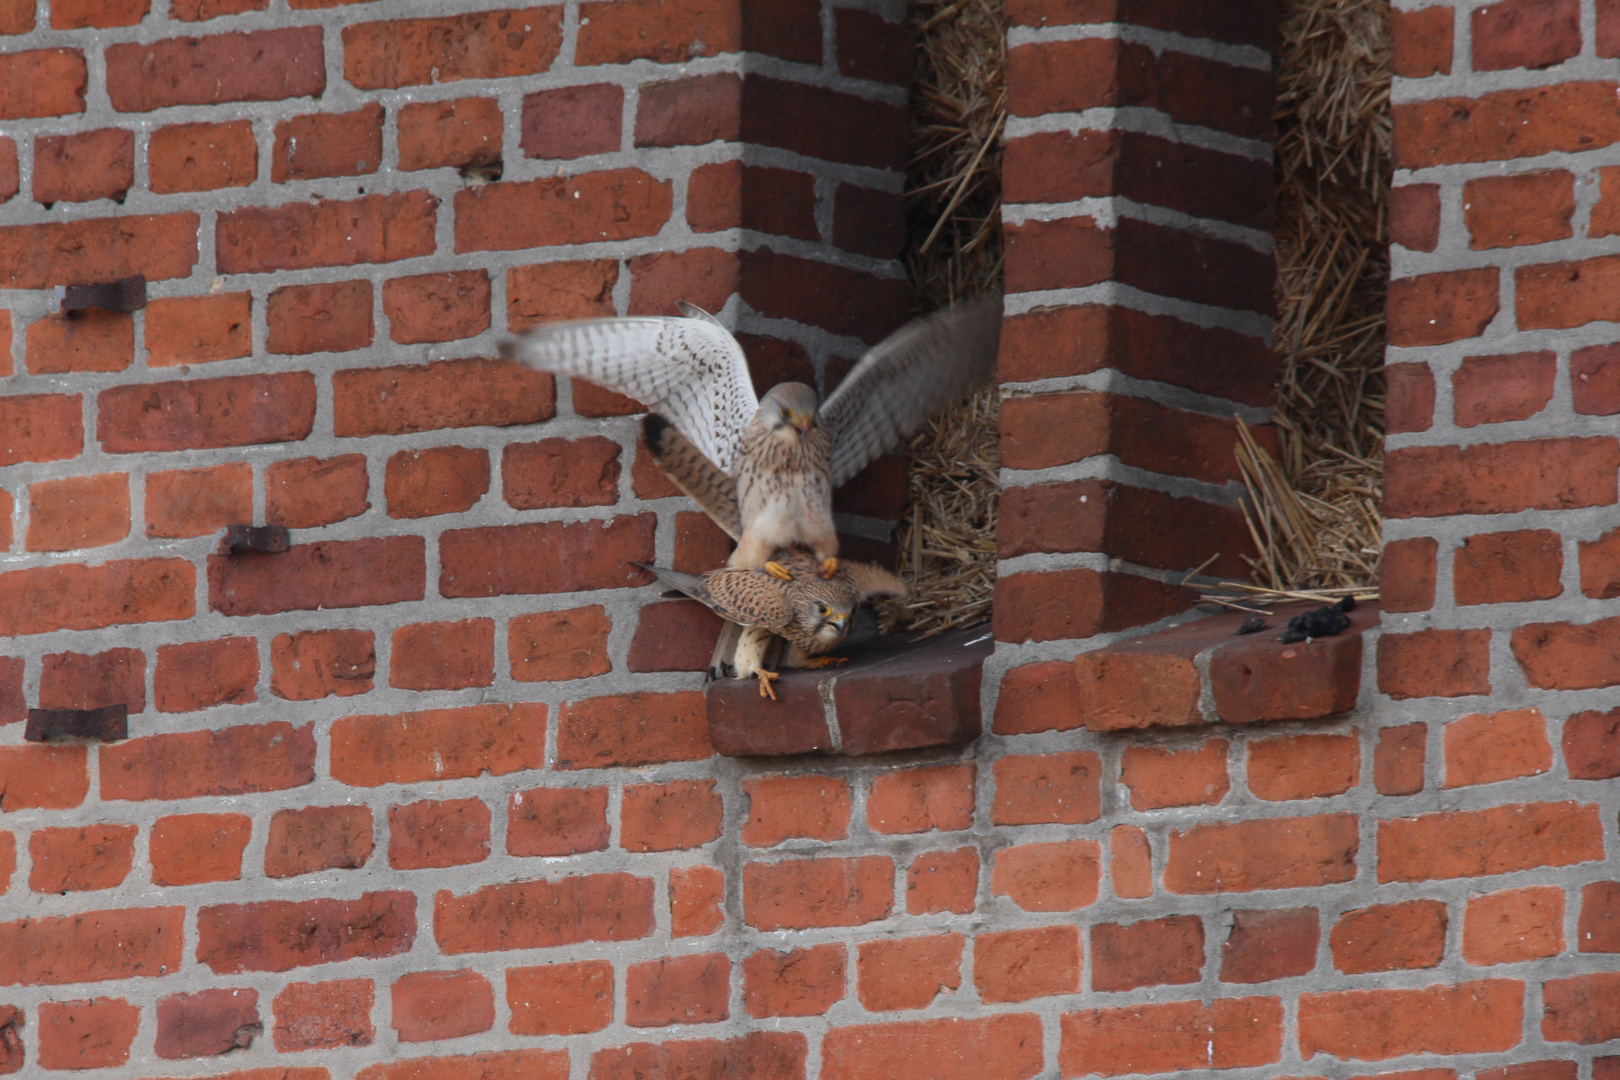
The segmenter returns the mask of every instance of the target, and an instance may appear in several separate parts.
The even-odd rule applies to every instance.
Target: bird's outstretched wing
[[[699,576],[641,563],[633,563],[655,575],[663,585],[677,590],[703,603],[727,620],[741,625],[777,629],[787,626],[793,617],[792,604],[784,587],[786,583],[759,569],[725,568]]]
[[[648,413],[642,421],[643,440],[655,462],[670,480],[694,501],[718,525],[735,540],[742,536],[742,524],[735,480],[705,456],[671,424],[656,413]]]
[[[823,404],[818,413],[831,438],[831,480],[834,487],[845,483],[875,458],[921,428],[929,418],[991,374],[995,365],[1001,321],[1001,297],[992,296],[942,311],[907,324],[868,352]]]
[[[700,317],[630,317],[563,322],[541,326],[519,338],[510,348],[510,355],[535,368],[587,380],[605,388],[630,397],[666,417],[708,459],[728,473],[736,457],[742,430],[759,407],[743,351],[732,335],[708,314],[692,308]]]

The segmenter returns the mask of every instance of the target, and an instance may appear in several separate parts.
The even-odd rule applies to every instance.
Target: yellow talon
[[[761,669],[756,672],[759,679],[761,697],[768,697],[773,701],[777,700],[775,692],[772,686],[772,682],[780,677],[778,673]]]
[[[782,580],[792,580],[792,575],[783,567],[778,563],[773,561],[769,561],[764,564],[764,570],[772,576]]]
[[[837,572],[839,563],[837,557],[831,557],[823,561],[822,568],[822,574],[824,578],[829,579],[833,577]]]

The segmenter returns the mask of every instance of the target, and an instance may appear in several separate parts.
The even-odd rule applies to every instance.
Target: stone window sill
[[[1246,616],[1238,612],[1214,616],[1085,653],[1075,659],[1075,674],[1084,726],[1096,732],[1220,723],[1241,724],[1321,719],[1351,711],[1359,701],[1364,633],[1379,623],[1377,603],[1362,603],[1350,614],[1351,626],[1338,635],[1292,644],[1277,641],[1290,616],[1310,609],[1304,604],[1280,606],[1264,631],[1248,635],[1236,634]]]
[[[910,644],[900,634],[865,646],[842,668],[783,672],[776,684],[777,701],[761,698],[756,680],[718,679],[707,686],[707,706],[711,741],[720,754],[733,757],[776,756],[816,753],[852,756],[961,744],[977,738],[981,731],[980,689],[983,663],[993,649],[991,629],[985,624]]]

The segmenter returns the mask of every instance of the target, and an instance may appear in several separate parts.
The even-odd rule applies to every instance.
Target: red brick
[[[130,714],[144,712],[146,704],[145,681],[146,662],[144,654],[137,649],[115,648],[98,654],[61,653],[44,655],[41,666],[39,693],[40,707],[46,709],[94,709],[117,704],[125,704]]]
[[[633,766],[672,761],[704,760],[712,755],[703,693],[694,690],[669,693],[642,692],[605,696],[564,703],[559,711],[556,760],[557,768],[572,769]]]
[[[1600,194],[1599,200],[1592,210],[1588,228],[1589,235],[1595,237],[1610,236],[1620,233],[1620,167],[1603,167],[1598,170]],[[1615,21],[1612,17],[1608,20],[1612,26],[1620,27],[1620,21]],[[1620,54],[1620,38],[1617,37],[1615,53]]]
[[[629,965],[626,972],[626,1024],[637,1027],[657,1027],[686,1023],[708,1023],[727,1019],[731,964],[722,952],[668,958]]]
[[[420,450],[401,450],[388,459],[385,475],[385,492],[389,516],[397,519],[426,517],[467,511],[488,491],[490,479],[488,452],[484,449],[446,446]]]
[[[315,747],[310,725],[296,728],[283,720],[260,724],[181,733],[151,735],[100,748],[100,791],[102,799],[172,799],[245,794],[251,792],[284,790],[313,782]]]
[[[1004,848],[996,853],[991,876],[991,894],[1007,896],[1024,911],[1074,911],[1088,906],[1097,900],[1100,878],[1100,845],[1094,840],[1070,840],[1045,843],[1034,843]]]
[[[554,377],[510,362],[476,359],[436,361],[428,364],[338,371],[333,376],[335,434],[341,438],[480,426],[506,426],[537,423],[555,416]]]
[[[1542,1037],[1548,1041],[1587,1044],[1601,1043],[1620,1037],[1620,979],[1620,973],[1605,972],[1547,981],[1543,987],[1544,1016],[1541,1025]]]
[[[1434,813],[1411,818],[1387,820],[1378,822],[1378,881],[1421,881],[1500,874],[1546,866],[1566,866],[1604,858],[1602,828],[1597,807],[1570,802],[1513,804],[1481,810]]]
[[[607,653],[607,642],[612,622],[600,604],[587,607],[519,616],[510,620],[507,637],[509,669],[513,679],[522,682],[562,681],[607,673],[613,668]]]
[[[941,994],[951,993],[960,986],[964,938],[958,932],[920,937],[890,938],[864,942],[858,948],[857,968],[859,1001],[870,1012],[927,1008]],[[839,956],[841,969],[842,952],[840,947]]]
[[[875,778],[867,802],[867,823],[874,832],[886,834],[960,830],[971,827],[973,818],[975,766],[969,764],[942,766],[885,773]]]
[[[1301,818],[1278,818],[1240,822],[1197,825],[1171,832],[1163,883],[1170,892],[1186,894],[1302,887],[1340,883],[1354,879],[1359,841],[1356,817],[1349,814],[1327,814]]]
[[[29,877],[29,888],[36,893],[67,893],[115,888],[123,882],[130,872],[137,829],[135,825],[91,825],[82,827],[36,828],[30,836],[29,848],[32,867]]]
[[[1429,537],[1385,541],[1380,573],[1380,604],[1383,611],[1395,613],[1426,611],[1432,608],[1435,597],[1437,541]]]
[[[255,273],[277,270],[382,263],[428,255],[434,251],[437,199],[426,192],[408,192],[389,195],[367,195],[355,199],[289,203],[275,208],[247,207],[219,214],[216,226],[216,265],[220,273]]]
[[[347,541],[327,541],[292,546],[287,552],[276,554],[213,555],[208,558],[209,606],[224,615],[272,614],[285,611],[330,609],[421,600],[425,593],[425,546],[421,537],[401,536]]]
[[[981,1000],[987,1003],[1020,1002],[1043,996],[1077,992],[1080,988],[1081,946],[1078,928],[1071,926],[1053,926],[1034,929],[979,934],[973,941],[973,979]]]
[[[1607,146],[1620,139],[1620,102],[1615,101],[1615,82],[1574,81],[1534,88],[1502,90],[1484,94],[1477,98],[1440,98],[1393,106],[1394,161],[1397,168],[1419,168],[1442,164],[1527,158],[1558,151],[1585,152]]]
[[[1435,900],[1414,900],[1407,902],[1379,905],[1347,912],[1333,926],[1329,941],[1335,967],[1338,971],[1349,974],[1408,969],[1432,968],[1438,965],[1445,952],[1447,913],[1445,904]]]
[[[328,696],[347,697],[369,692],[373,688],[376,663],[373,631],[354,630],[315,630],[276,635],[271,644],[272,693],[284,699],[297,701],[318,700]]]
[[[1222,947],[1220,980],[1227,983],[1251,984],[1308,974],[1315,968],[1320,934],[1319,916],[1316,908],[1305,907],[1291,909],[1234,911],[1231,931]]]
[[[144,977],[155,977],[179,971],[184,949],[184,907],[155,907],[86,912],[65,916],[45,916],[0,923],[0,980],[7,985],[52,985]]]
[[[443,801],[427,800],[388,807],[389,841],[388,864],[396,870],[457,866],[480,862],[489,856],[490,848],[490,810],[476,797]]]
[[[596,84],[544,90],[524,95],[520,144],[525,157],[565,160],[618,151],[622,142],[624,88],[614,84]]]
[[[285,878],[332,869],[356,869],[365,866],[373,851],[373,822],[371,809],[361,806],[333,806],[278,810],[271,818],[264,857],[264,872],[268,878]]]
[[[760,1080],[800,1080],[804,1075],[808,1040],[798,1032],[758,1032],[724,1041],[710,1038],[658,1044],[638,1043],[596,1051],[591,1057],[590,1074],[595,1080],[637,1080],[644,1077],[702,1076],[707,1077],[756,1077]],[[566,1080],[566,1073],[560,1072],[541,1080]]]
[[[584,788],[536,788],[514,794],[508,804],[507,852],[519,856],[557,857],[607,849],[610,831],[607,819],[607,789],[602,787]]]
[[[13,812],[25,809],[67,809],[80,805],[88,791],[87,754],[84,745],[39,746],[26,745],[0,747],[0,812]]]
[[[392,637],[389,685],[419,691],[492,685],[494,677],[494,621],[484,618],[449,622],[411,624],[396,630]]]
[[[542,765],[547,709],[543,704],[486,704],[406,713],[398,715],[349,716],[336,721],[331,728],[331,776],[340,782],[361,788],[393,783],[413,783],[483,775],[499,776]]]
[[[1380,692],[1398,700],[1435,696],[1452,697],[1490,693],[1489,650],[1490,630],[1426,630],[1405,634],[1385,634],[1380,636],[1377,649],[1378,687]]]
[[[265,470],[266,502],[266,522],[293,528],[313,528],[335,523],[364,513],[371,505],[367,498],[369,483],[365,455],[348,454],[325,459],[309,457],[270,463]]]
[[[719,311],[738,288],[741,271],[740,255],[718,248],[698,248],[681,252],[663,252],[631,258],[628,264],[633,279],[628,312],[632,315],[667,315],[676,312],[676,303],[684,299],[706,310]]]
[[[1620,318],[1620,302],[1616,302],[1614,289],[1620,284],[1620,256],[1605,256],[1578,262],[1553,263],[1518,267],[1515,272],[1515,305],[1518,328],[1524,329],[1577,327],[1593,321],[1612,321]]]
[[[1576,934],[1578,951],[1585,953],[1620,953],[1620,881],[1587,883],[1582,889],[1580,914]],[[1519,890],[1525,893],[1545,891],[1549,900],[1556,900],[1556,913],[1551,903],[1545,905],[1545,911],[1535,911],[1537,918],[1530,920],[1537,929],[1543,928],[1552,947],[1547,956],[1562,949],[1562,891],[1550,887],[1544,890]]]
[[[57,0],[51,7],[51,28],[57,30],[92,28],[110,28],[137,24],[150,12],[150,0]]]
[[[390,340],[400,344],[434,343],[475,336],[490,328],[491,319],[491,285],[487,270],[480,269],[394,278],[384,283],[382,294],[384,312],[388,316]]]
[[[304,440],[313,430],[316,394],[313,376],[307,372],[291,372],[121,386],[102,391],[98,396],[97,439],[106,453],[129,453],[243,446]]]
[[[321,95],[326,85],[321,28],[309,26],[223,34],[197,38],[172,38],[145,44],[113,44],[106,48],[107,91],[115,110],[122,112],[145,112],[173,105],[208,105],[242,101],[266,101]]]
[[[1552,623],[1534,623],[1516,628],[1513,633],[1512,651],[1530,685],[1538,688],[1567,689],[1602,688],[1620,683],[1620,651],[1616,650],[1615,639],[1620,633],[1620,619],[1612,618],[1584,625]]]
[[[471,97],[438,102],[408,103],[400,107],[396,121],[400,171],[409,171],[443,167],[462,168],[483,168],[498,163],[501,159],[503,141],[502,118],[498,102],[491,98]]]
[[[123,473],[106,473],[37,482],[29,486],[29,523],[24,542],[29,551],[68,551],[117,543],[129,535],[130,519],[128,474]]]
[[[272,353],[303,355],[314,353],[354,351],[369,346],[374,338],[372,282],[362,280],[313,285],[289,286],[272,290],[266,304],[267,350]]]
[[[157,1057],[170,1060],[220,1055],[250,1047],[253,1040],[263,1029],[259,1021],[257,990],[241,988],[215,988],[197,992],[172,994],[158,1000],[156,1009],[157,1029],[154,1049]]]
[[[1464,219],[1471,239],[1470,247],[1477,250],[1548,242],[1573,237],[1572,220],[1574,209],[1574,176],[1563,169],[1495,177],[1480,177],[1467,181],[1463,188]],[[1522,0],[1505,0],[1499,7],[1512,7]],[[1476,20],[1491,7],[1474,11]]]
[[[770,864],[750,862],[743,869],[743,901],[745,922],[759,930],[797,929],[859,925],[885,918],[893,909],[894,862],[886,856],[870,855],[853,858],[823,858],[792,859]]]
[[[619,268],[617,260],[567,261],[511,268],[507,275],[508,324],[510,331],[519,332],[552,320],[614,315],[613,290],[618,278]],[[575,380],[576,391],[581,383]]]
[[[991,822],[997,825],[1012,825],[1048,823],[1081,824],[1096,820],[1100,813],[1100,757],[1092,751],[1071,751],[1045,755],[1009,755],[996,761],[993,767],[996,791],[991,810]]]
[[[303,966],[364,958],[373,959],[401,954],[410,950],[416,934],[416,898],[410,892],[365,892],[356,900],[317,899],[297,902],[277,900],[254,903],[206,906],[198,909],[196,958],[218,974],[238,974],[251,971],[280,972]]]
[[[1620,775],[1620,708],[1608,712],[1586,711],[1570,716],[1563,726],[1562,748],[1569,775],[1574,779],[1609,779]]]
[[[646,84],[640,91],[634,139],[635,147],[668,147],[703,144],[721,140],[736,141],[742,137],[742,79],[734,73],[717,73],[684,79]]]
[[[170,9],[170,17],[177,20],[194,22],[253,11],[261,11],[267,9],[269,0],[175,0]]]
[[[1458,426],[1464,427],[1526,419],[1540,412],[1552,398],[1557,370],[1556,355],[1549,351],[1495,356],[1466,357],[1453,376],[1454,415]]]
[[[653,784],[627,785],[623,792],[620,814],[620,847],[629,852],[684,850],[699,847],[719,837],[722,830],[722,801],[713,779]]]
[[[1028,1013],[967,1018],[954,1018],[831,1028],[823,1040],[821,1080],[921,1080],[938,1075],[939,1063],[948,1062],[956,1075],[983,1080],[1025,1080],[1041,1072],[1043,1060],[1041,1019]]]
[[[1418,989],[1380,989],[1301,994],[1298,1021],[1300,1054],[1307,1058],[1324,1052],[1337,1057],[1376,1061],[1414,1053],[1452,1054],[1506,1051],[1521,1042],[1524,984],[1515,980],[1484,980],[1453,985],[1436,985]]]
[[[253,522],[253,472],[250,464],[243,462],[203,468],[153,472],[146,476],[144,513],[147,537],[184,538],[208,535],[225,526]]]
[[[1443,727],[1445,774],[1444,788],[1451,788],[1490,783],[1544,773],[1552,768],[1553,756],[1544,718],[1539,710],[1532,708],[1482,715],[1473,713]]]
[[[907,871],[906,904],[908,914],[935,914],[943,912],[966,914],[974,910],[978,890],[979,856],[976,848],[964,847],[947,851],[923,852],[914,859]]]
[[[993,625],[996,640],[1007,642],[1062,640],[1088,637],[1097,634],[1146,624],[1188,608],[1188,596],[1159,582],[1127,573],[1073,569],[1057,571],[1016,573],[998,578]]]
[[[34,28],[36,17],[35,8],[27,5],[26,0],[13,0],[0,8],[0,34],[6,35],[25,34]],[[7,1041],[6,1048],[11,1050],[11,1044]],[[20,1012],[14,1018],[20,1022]]]
[[[582,10],[582,24],[575,62],[580,65],[621,64],[644,58],[658,63],[681,62],[700,56],[712,56],[741,49],[743,31],[740,8],[716,4],[670,3],[665,0],[635,0],[629,3],[587,3]]]
[[[1304,735],[1252,741],[1248,745],[1247,769],[1250,789],[1257,797],[1269,801],[1278,801],[1326,797],[1342,794],[1359,784],[1360,742],[1356,734],[1342,735]]]
[[[59,136],[42,135],[35,141],[33,198],[48,207],[59,202],[85,202],[105,198],[121,203],[134,181],[134,134],[127,130],[110,128]]]
[[[158,818],[151,829],[149,841],[153,885],[174,886],[240,880],[243,851],[250,840],[252,823],[247,815],[236,813],[199,813]]]
[[[60,317],[48,317],[35,322],[28,327],[25,346],[28,371],[32,374],[55,374],[77,372],[115,372],[127,369],[133,361],[134,335],[131,315],[122,313],[93,310]]]
[[[139,1027],[140,1008],[121,999],[101,997],[87,1000],[42,1002],[37,1009],[39,1031],[38,1040],[39,1066],[49,1070],[73,1070],[122,1065],[127,1062]]]
[[[1592,541],[1578,542],[1582,594],[1598,599],[1613,599],[1620,595],[1620,530],[1611,530]]]
[[[693,230],[700,233],[739,228],[808,240],[820,239],[815,217],[816,202],[813,176],[786,169],[747,165],[736,160],[701,166],[690,174],[686,216]]]
[[[740,835],[744,844],[755,847],[770,847],[789,839],[799,838],[829,841],[847,839],[851,813],[851,791],[846,780],[822,775],[775,775],[742,779],[742,790],[749,800],[749,814],[742,826]]]
[[[1136,810],[1160,809],[1174,806],[1215,805],[1221,802],[1230,789],[1227,767],[1227,740],[1210,739],[1197,748],[1178,750],[1141,746],[1126,746],[1121,759],[1120,783],[1130,789],[1131,807]]]
[[[187,276],[196,264],[198,216],[192,212],[163,215],[129,215],[111,218],[0,227],[0,287],[35,289],[63,281],[101,281],[139,274],[150,282]]]
[[[405,1059],[366,1067],[355,1074],[355,1080],[423,1080],[425,1076],[487,1080],[567,1080],[569,1063],[566,1050],[529,1049],[481,1053],[460,1056]],[[258,1077],[244,1077],[240,1080],[258,1080]],[[301,5],[309,0],[292,0]]]
[[[521,1035],[559,1035],[582,1034],[600,1030],[612,1023],[614,982],[613,966],[606,960],[588,960],[583,962],[551,964],[507,969],[506,977],[506,998],[511,1011],[508,1031]]]
[[[1432,252],[1438,244],[1440,218],[1439,184],[1406,184],[1391,187],[1388,226],[1392,242],[1414,251]],[[1396,20],[1419,13],[1391,13]],[[1443,10],[1449,23],[1450,13],[1449,9],[1427,9],[1428,12]],[[1446,62],[1449,67],[1449,44]],[[1402,47],[1401,43],[1396,45],[1398,52]]]
[[[1393,73],[1402,78],[1422,78],[1436,74],[1450,74],[1453,51],[1454,18],[1453,9],[1448,6],[1435,6],[1416,10],[1392,10]]]
[[[733,547],[731,539],[705,514],[693,511],[678,511],[676,517],[675,551],[672,563],[674,569],[681,572],[702,573],[726,562]]]
[[[1576,1080],[1578,1069],[1577,1062],[1562,1060],[1544,1060],[1528,1062],[1496,1068],[1479,1070],[1476,1074],[1476,1080]],[[1596,1064],[1593,1071],[1597,1074]]]
[[[97,566],[65,565],[0,572],[0,637],[43,633],[61,629],[91,629],[114,625],[190,618],[194,614],[195,572],[190,563],[180,559],[152,559],[144,560],[112,560]]]
[[[1283,1018],[1282,1005],[1277,997],[1219,998],[1206,1005],[1198,1001],[1180,1001],[1063,1013],[1058,1062],[1064,1076],[1103,1075],[1253,1067],[1276,1063],[1282,1056]]]
[[[1390,344],[1404,347],[1437,345],[1480,335],[1499,311],[1499,271],[1495,266],[1401,278],[1390,282],[1387,302]]]
[[[1558,64],[1580,52],[1581,41],[1579,4],[1574,0],[1503,0],[1498,3],[1473,10],[1471,14],[1472,64],[1475,71],[1499,70],[1520,67],[1543,68]]]
[[[1109,865],[1111,886],[1116,899],[1143,898],[1152,895],[1152,858],[1150,845],[1145,831],[1138,826],[1121,825],[1111,828],[1109,838]]]
[[[276,1050],[283,1052],[371,1045],[376,1032],[371,1018],[375,997],[374,984],[370,978],[337,980],[319,983],[291,982],[280,989],[273,1001],[273,1039]],[[313,1077],[309,1080],[324,1080],[324,1077]]]
[[[27,707],[24,689],[25,662],[22,658],[0,657],[0,725],[23,722],[26,718]]]
[[[1402,796],[1416,794],[1424,789],[1428,725],[1419,723],[1380,729],[1374,757],[1374,785],[1379,794],[1386,796]]]
[[[742,962],[743,997],[748,1015],[755,1018],[824,1015],[831,1006],[845,996],[846,958],[844,944],[829,943],[785,952],[760,949]]]
[[[496,251],[625,240],[657,233],[671,215],[672,183],[656,180],[640,169],[628,168],[522,182],[497,183],[459,190],[455,197],[455,251],[459,254],[485,250]]]
[[[250,119],[216,123],[185,123],[158,128],[150,135],[147,151],[150,187],[155,194],[172,194],[250,186],[258,175],[258,148]],[[153,305],[165,301],[149,301],[148,319]]]
[[[1093,925],[1091,929],[1092,989],[1096,991],[1125,991],[1147,986],[1194,983],[1201,978],[1204,956],[1204,933],[1202,920],[1196,916],[1173,916],[1126,925],[1107,923]]]
[[[1476,966],[1517,962],[1554,956],[1564,949],[1564,893],[1562,887],[1538,886],[1472,896],[1467,901],[1462,938],[1462,955],[1467,962]]]
[[[7,438],[0,445],[0,465],[9,465],[27,461],[46,462],[76,457],[83,449],[82,395],[42,395],[14,395],[0,398],[0,429],[7,431]]]
[[[434,971],[410,973],[394,981],[391,987],[391,1021],[400,1042],[422,1042],[454,1038],[488,1031],[495,1025],[494,990],[485,977],[471,970],[458,971]]]
[[[618,457],[621,446],[612,440],[601,436],[589,436],[580,439],[550,438],[531,443],[509,443],[503,448],[501,465],[503,498],[515,509],[538,509],[558,507],[610,506],[618,500],[620,468]]]
[[[1034,469],[1073,462],[1099,453],[1114,452],[1127,465],[1218,483],[1239,478],[1232,451],[1238,439],[1235,422],[1172,409],[1141,399],[1091,390],[1010,397],[1002,403],[1001,457],[1009,468]],[[1058,431],[1068,432],[1068,438],[1058,438]],[[1086,432],[1088,437],[1076,438],[1076,432]]]
[[[381,164],[384,109],[373,101],[352,112],[337,114],[313,114],[293,117],[277,122],[274,129],[275,140],[271,162],[271,179],[276,183],[317,178],[362,175],[376,172]]]
[[[478,12],[440,18],[422,18],[353,24],[343,27],[344,77],[359,90],[376,90],[472,79],[508,78],[545,72],[557,55],[562,36],[560,6]]]
[[[621,872],[564,877],[553,881],[512,882],[485,886],[461,898],[441,889],[434,898],[434,934],[440,950],[444,954],[551,947],[589,941],[616,941],[640,939],[653,933],[653,880]]]
[[[1074,667],[1069,661],[1046,661],[1013,668],[1004,673],[997,697],[993,725],[994,733],[1002,735],[1027,734],[1048,730],[1070,730],[1081,726],[1079,696],[1074,680]]]
[[[42,49],[8,54],[0,59],[0,84],[6,91],[4,104],[0,104],[0,119],[10,120],[81,113],[85,111],[84,97],[87,81],[87,73],[83,53],[77,49]]]
[[[687,868],[671,868],[669,880],[672,937],[706,936],[724,926],[725,914],[721,908],[725,890],[723,872],[714,867],[699,865]]]

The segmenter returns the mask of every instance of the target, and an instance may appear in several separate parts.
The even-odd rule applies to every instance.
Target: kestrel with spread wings
[[[683,316],[614,318],[558,323],[536,329],[518,341],[512,353],[533,367],[586,380],[639,401],[652,411],[646,430],[650,446],[664,471],[738,542],[730,566],[762,568],[777,550],[801,546],[816,554],[827,576],[836,573],[838,546],[832,515],[832,492],[994,370],[1002,305],[994,296],[911,321],[868,352],[824,403],[805,383],[782,383],[757,399],[743,351],[731,333],[703,310],[682,303]]]

